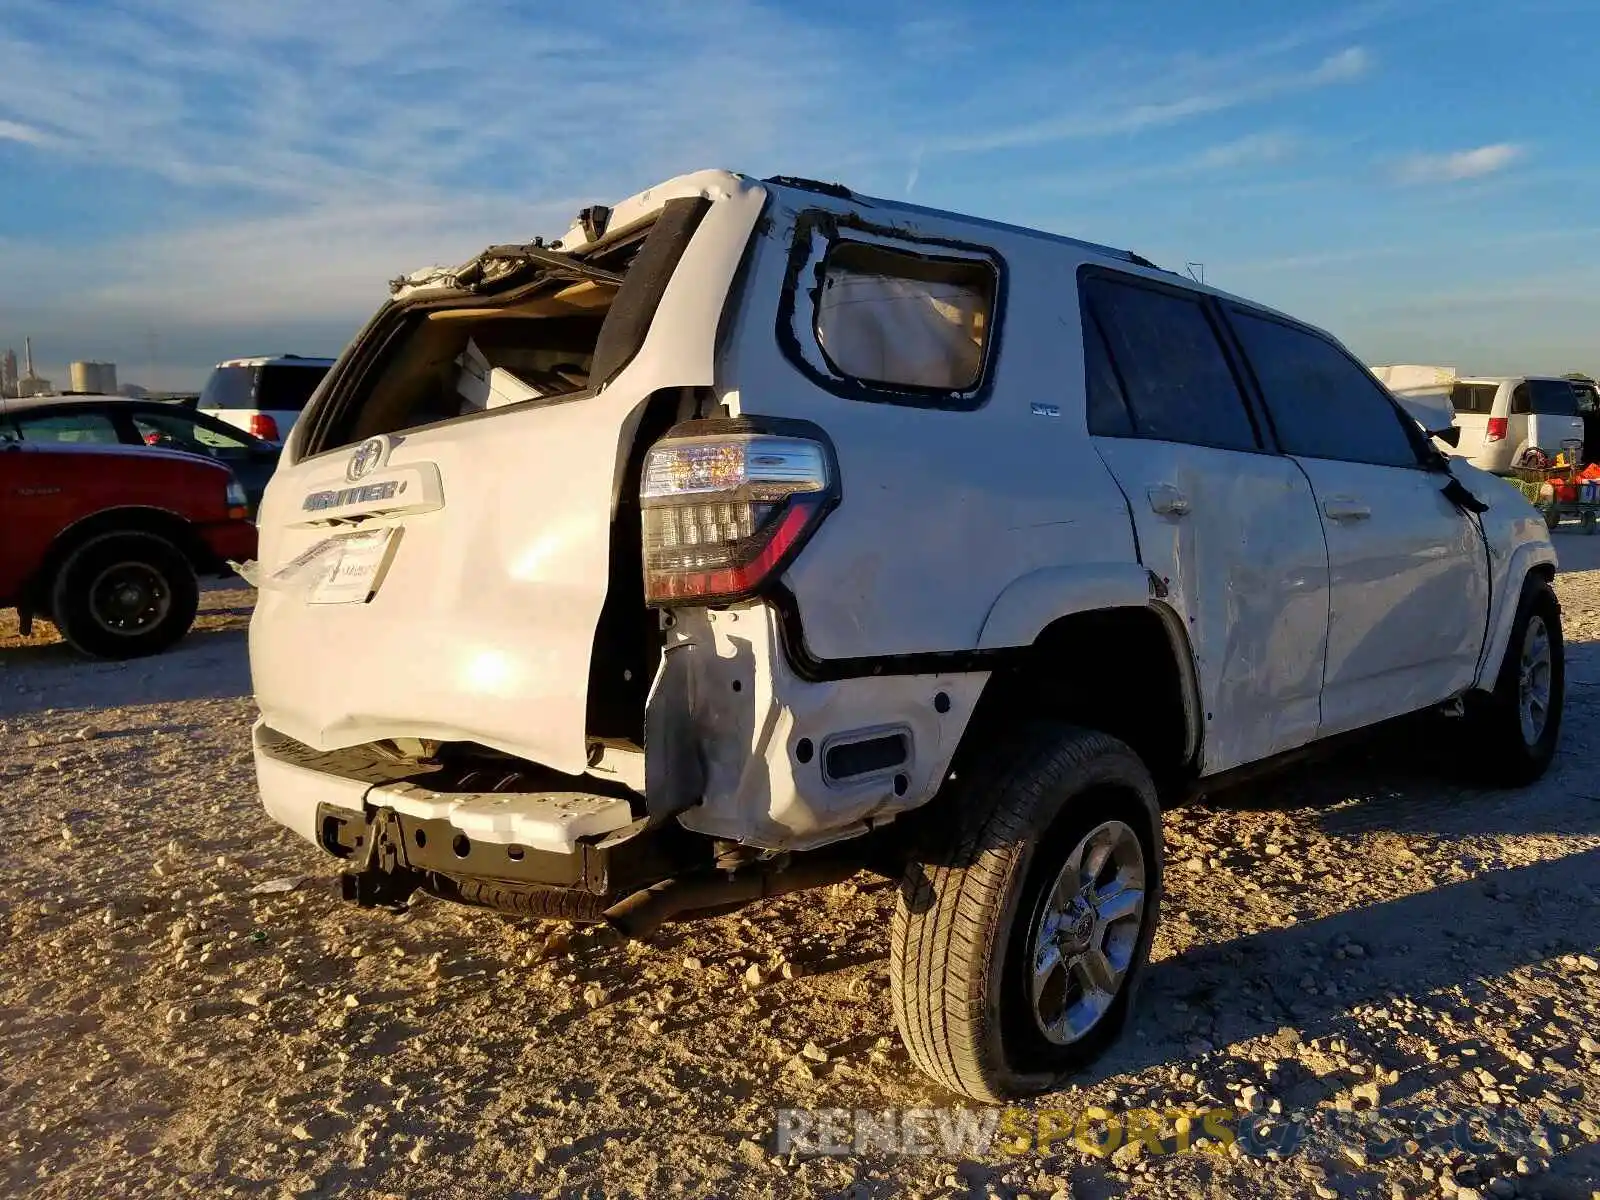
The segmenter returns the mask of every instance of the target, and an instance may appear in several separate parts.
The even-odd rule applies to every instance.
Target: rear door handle
[[[1177,488],[1169,484],[1153,485],[1147,489],[1147,495],[1152,509],[1156,514],[1179,516],[1186,515],[1190,509],[1189,498]]]
[[[1336,521],[1346,521],[1368,519],[1371,514],[1370,508],[1352,497],[1344,496],[1336,496],[1324,501],[1323,510],[1327,517]]]

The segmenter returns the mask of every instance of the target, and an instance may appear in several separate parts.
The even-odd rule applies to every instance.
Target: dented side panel
[[[775,614],[764,605],[723,611],[689,610],[679,613],[654,687],[647,716],[647,765],[652,816],[668,805],[683,807],[677,818],[687,829],[764,848],[800,849],[861,833],[929,800],[937,790],[989,674],[982,672],[855,679],[811,684],[795,677],[781,653]],[[825,775],[826,751],[842,737],[880,735],[885,731],[903,732],[909,748],[906,762],[854,778],[831,782]]]

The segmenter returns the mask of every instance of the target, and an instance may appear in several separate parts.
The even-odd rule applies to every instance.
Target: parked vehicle
[[[840,879],[864,865],[902,879],[889,954],[893,1011],[914,1062],[946,1086],[984,1100],[1047,1089],[1100,1054],[1122,1026],[1155,929],[1164,873],[1159,802],[1351,731],[1442,706],[1468,726],[1485,776],[1526,783],[1551,762],[1561,721],[1564,665],[1552,546],[1540,516],[1511,485],[1433,449],[1428,434],[1336,339],[1293,318],[1193,283],[1129,252],[802,182],[708,172],[676,178],[609,209],[589,209],[559,243],[494,246],[463,266],[411,275],[348,350],[293,435],[262,505],[261,596],[251,625],[255,766],[271,816],[345,862],[344,892],[360,904],[403,904],[416,889],[517,913],[599,921],[640,938],[664,921]]]
[[[201,412],[160,401],[88,396],[79,398],[43,398],[0,402],[0,441],[10,438],[30,444],[113,444],[158,446],[203,455],[228,466],[243,487],[249,512],[253,516],[282,449]]]
[[[228,360],[217,364],[200,395],[196,407],[263,440],[280,444],[289,434],[334,360],[288,355]]]
[[[17,608],[24,636],[37,615],[47,616],[76,650],[92,658],[125,659],[157,653],[180,639],[192,625],[198,607],[198,575],[228,575],[227,560],[245,561],[255,557],[256,528],[247,518],[243,490],[226,467],[186,453],[113,444],[53,444],[0,440],[0,606]]]
[[[1572,382],[1558,377],[1509,377],[1501,378],[1462,378],[1453,383],[1451,399],[1462,434],[1456,452],[1482,469],[1502,475],[1521,463],[1528,449],[1540,449],[1552,458],[1562,451],[1564,443],[1577,442],[1581,446],[1585,439],[1584,421],[1578,409],[1579,395]]]

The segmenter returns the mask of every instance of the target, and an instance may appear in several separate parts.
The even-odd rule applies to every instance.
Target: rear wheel
[[[914,1063],[948,1088],[987,1102],[1044,1091],[1092,1061],[1112,1043],[1125,1023],[1154,933],[1161,889],[1162,852],[1156,791],[1148,771],[1127,745],[1102,733],[1059,726],[1035,726],[960,773],[946,798],[951,819],[911,862],[903,881],[891,937],[891,988],[896,1022]]]
[[[57,574],[52,590],[52,616],[65,639],[82,654],[101,659],[127,659],[161,652],[182,637],[190,629],[198,608],[198,584],[192,566],[175,546],[157,535],[139,532],[101,534],[72,551]]]
[[[1553,758],[1559,735],[1564,703],[1564,647],[1559,603],[1549,582],[1532,575],[1524,583],[1506,652],[1492,693],[1476,697],[1469,726],[1474,757],[1495,782],[1512,786],[1530,783],[1542,776]]]

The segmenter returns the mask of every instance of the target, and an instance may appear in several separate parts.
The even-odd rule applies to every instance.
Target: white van
[[[280,445],[284,441],[335,360],[283,355],[228,360],[216,365],[197,402],[196,408],[266,441]]]
[[[1578,394],[1570,380],[1554,377],[1489,377],[1457,379],[1451,388],[1451,400],[1461,435],[1455,453],[1485,470],[1503,474],[1520,463],[1526,450],[1540,448],[1553,458],[1569,442],[1584,443],[1585,427],[1578,407]]]

